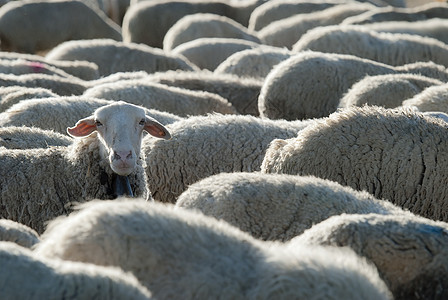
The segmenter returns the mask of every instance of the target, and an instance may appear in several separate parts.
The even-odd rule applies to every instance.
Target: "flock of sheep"
[[[448,166],[448,4],[440,1],[368,0],[19,0],[0,2],[0,299],[440,299],[448,299],[448,178],[444,165]]]

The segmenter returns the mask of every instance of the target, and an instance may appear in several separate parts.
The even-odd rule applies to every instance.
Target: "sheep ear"
[[[87,117],[89,118],[82,119],[77,122],[74,127],[69,127],[67,128],[67,132],[70,136],[75,137],[83,137],[87,136],[93,132],[97,129],[94,118],[92,117]]]
[[[171,136],[168,130],[160,123],[154,119],[146,115],[145,119],[145,123],[144,130],[148,132],[150,134],[155,137],[166,139],[170,139],[172,137]]]

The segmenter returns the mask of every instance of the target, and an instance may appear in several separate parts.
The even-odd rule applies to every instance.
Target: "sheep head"
[[[142,135],[143,131],[146,131],[153,136],[165,139],[170,139],[170,133],[164,126],[154,119],[146,115],[144,108],[120,101],[97,109],[92,116],[79,120],[74,127],[67,128],[67,133],[74,137],[84,137],[88,136],[94,132],[98,132],[98,137],[104,150],[102,155],[107,156],[111,168],[117,175],[126,176],[133,172],[136,166],[138,158],[140,154]]]

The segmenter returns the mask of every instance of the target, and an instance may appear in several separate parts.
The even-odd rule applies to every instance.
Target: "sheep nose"
[[[132,151],[113,151],[113,159],[116,160],[121,160],[126,161],[124,160],[132,159]]]

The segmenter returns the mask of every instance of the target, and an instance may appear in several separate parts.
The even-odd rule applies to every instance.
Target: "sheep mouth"
[[[112,164],[111,167],[114,173],[121,176],[126,176],[130,174],[134,171],[134,165],[131,166],[127,164]]]
[[[129,180],[128,176],[122,176],[117,174],[113,179],[112,185],[113,187],[114,195],[117,197],[123,196],[134,197],[134,196]]]

